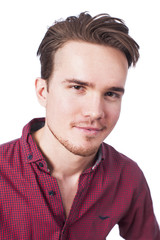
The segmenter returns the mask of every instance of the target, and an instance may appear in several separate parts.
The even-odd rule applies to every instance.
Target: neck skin
[[[75,176],[79,177],[84,170],[92,166],[93,166],[96,155],[96,153],[88,157],[84,157],[76,155],[75,155],[69,151],[63,146],[58,141],[55,137],[52,136],[52,142],[50,138],[44,127],[39,130],[33,133],[32,136],[37,145],[46,159],[46,161],[50,170],[52,176],[53,176],[59,180],[64,180],[71,177]]]

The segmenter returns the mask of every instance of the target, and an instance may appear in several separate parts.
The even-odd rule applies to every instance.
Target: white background
[[[160,24],[159,1],[155,0],[150,1],[144,0],[136,0],[132,1],[124,0],[110,0],[89,1],[85,0],[77,1],[70,1],[60,0],[56,1],[50,0],[30,0],[26,1],[18,0],[6,0],[0,3],[0,143],[6,142],[13,139],[20,137],[23,126],[34,117],[40,117],[45,115],[44,109],[40,107],[35,96],[34,83],[35,78],[40,75],[40,67],[38,58],[36,56],[37,49],[48,27],[57,19],[79,14],[82,11],[88,11],[93,15],[106,12],[113,16],[124,19],[130,30],[130,34],[139,43],[141,57],[136,68],[131,69],[129,72],[125,95],[123,101],[121,117],[115,129],[105,141],[112,145],[119,151],[136,161],[143,171],[147,179],[151,192],[153,200],[155,213],[158,221],[160,224],[160,174],[159,169],[160,163],[160,107],[160,63],[159,59],[160,53]],[[107,239],[114,240],[121,239],[118,235],[118,229],[116,226],[111,232]]]

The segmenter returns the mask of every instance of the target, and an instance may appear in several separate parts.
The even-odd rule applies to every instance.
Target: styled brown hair
[[[134,67],[139,57],[139,47],[137,43],[129,35],[129,30],[128,28],[121,19],[112,17],[107,14],[100,14],[93,17],[86,12],[82,12],[78,17],[74,16],[69,17],[64,20],[57,21],[49,28],[44,37],[38,49],[37,54],[40,58],[41,66],[41,78],[48,80],[52,73],[54,65],[54,56],[56,51],[64,45],[67,41],[72,40],[79,40],[91,43],[99,44],[113,47],[119,50],[124,53],[128,61],[128,68],[132,63]]]

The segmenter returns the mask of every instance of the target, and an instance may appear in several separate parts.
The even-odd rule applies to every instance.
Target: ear
[[[45,80],[41,78],[37,78],[35,81],[35,88],[37,97],[40,104],[44,107],[46,107],[47,97],[47,92],[48,94],[47,89],[47,84],[46,80]]]

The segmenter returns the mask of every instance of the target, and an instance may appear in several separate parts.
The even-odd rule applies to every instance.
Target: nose
[[[97,95],[90,95],[92,96],[88,97],[84,104],[83,109],[83,116],[90,119],[92,121],[96,120],[100,120],[100,119],[104,118],[105,114],[104,110],[104,106],[103,99],[101,99],[101,97]]]

